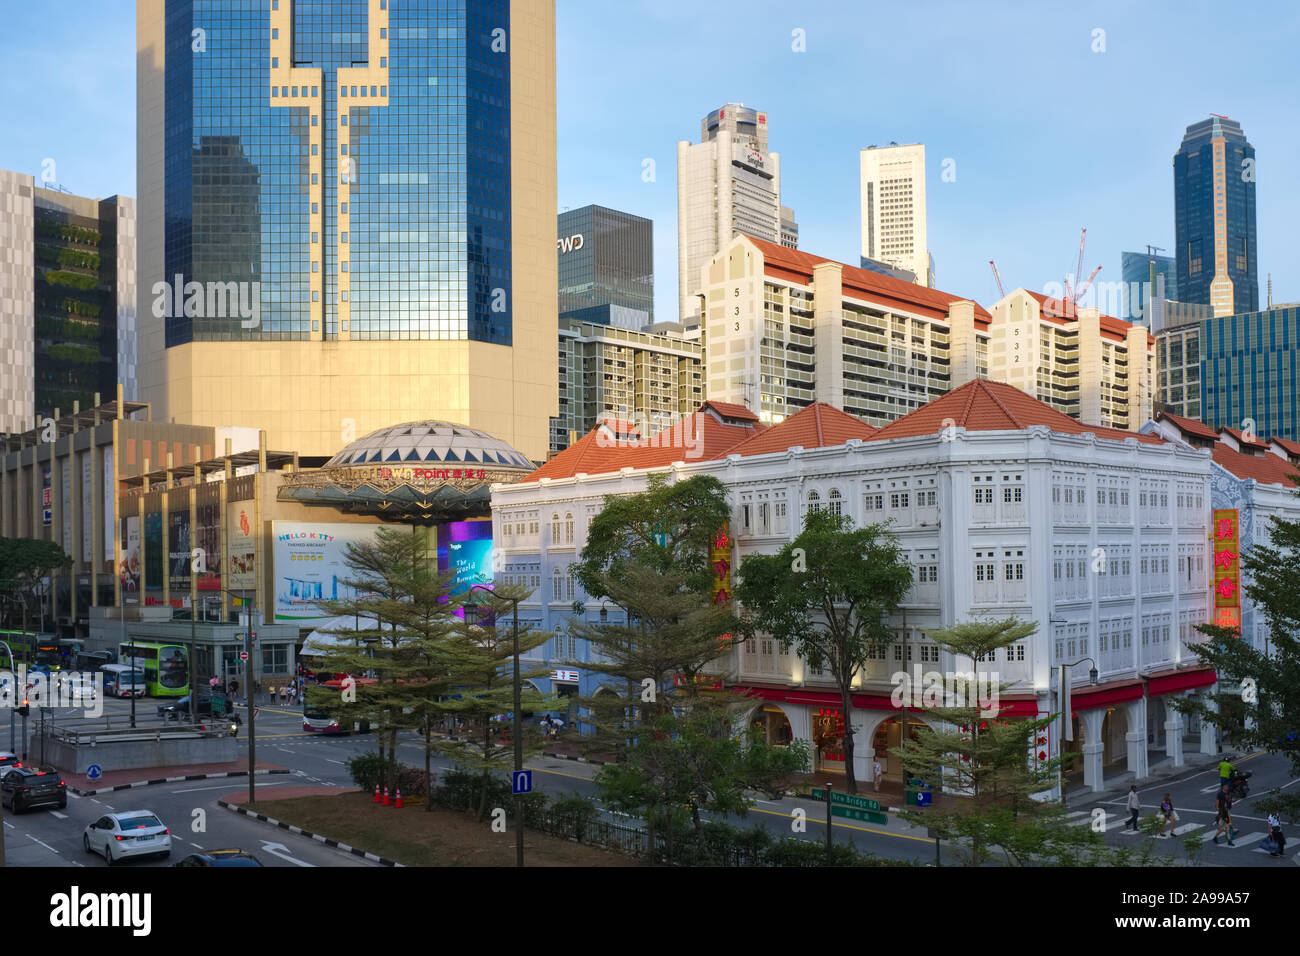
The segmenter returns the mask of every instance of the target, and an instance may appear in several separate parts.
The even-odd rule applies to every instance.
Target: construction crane
[[[1092,272],[1087,279],[1079,288],[1075,293],[1074,300],[1077,303],[1079,299],[1083,297],[1087,290],[1091,285],[1097,274],[1101,271],[1102,266],[1098,265]]]
[[[999,291],[999,298],[1005,298],[1005,294],[1001,280],[994,260],[990,259],[989,263],[992,269]]]
[[[1081,232],[1076,269],[1073,274],[1073,279],[1077,283],[1082,272],[1086,237],[1086,227]],[[1072,303],[1076,303],[1080,294],[1071,288],[1071,277],[1067,276],[1065,280],[1065,296],[1066,300]]]

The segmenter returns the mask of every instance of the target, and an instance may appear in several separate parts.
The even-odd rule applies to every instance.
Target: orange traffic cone
[[[384,786],[382,805],[387,806],[391,805],[389,795],[388,788]]]
[[[374,791],[373,802],[377,804],[380,803],[381,798],[380,795],[380,787],[377,783]]]
[[[396,791],[395,807],[399,809],[403,807],[401,792],[399,787]]]

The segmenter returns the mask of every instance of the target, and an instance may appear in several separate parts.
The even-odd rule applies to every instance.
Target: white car
[[[87,827],[83,835],[83,846],[86,852],[102,854],[110,865],[129,857],[156,855],[170,856],[171,848],[170,831],[152,810],[141,810],[111,813],[101,817]]]

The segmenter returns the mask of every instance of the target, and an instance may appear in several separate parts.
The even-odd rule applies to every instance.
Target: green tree
[[[432,742],[430,746],[481,777],[478,811],[480,821],[486,815],[489,786],[493,774],[513,769],[513,724],[496,721],[494,717],[514,712],[514,622],[512,603],[529,598],[533,590],[517,585],[501,585],[491,595],[474,592],[479,622],[459,621],[447,646],[447,659],[458,684],[453,693],[432,706],[440,713],[466,719],[470,731],[465,738]],[[538,726],[523,723],[522,713],[550,710],[557,698],[544,696],[530,685],[522,686],[520,725],[523,730],[523,750],[525,758],[541,753],[542,742]],[[554,635],[519,624],[519,653],[521,657]],[[521,660],[520,682],[547,676],[547,667],[524,667]]]
[[[72,566],[72,560],[57,543],[48,540],[27,538],[0,538],[0,595],[19,607],[23,632],[27,630],[29,618],[40,598],[39,589],[44,579]]]
[[[809,512],[800,536],[773,555],[749,555],[743,563],[736,595],[748,614],[744,629],[747,636],[759,631],[769,633],[786,648],[792,647],[813,669],[829,669],[839,690],[845,722],[845,763],[849,793],[858,792],[853,764],[855,747],[851,697],[854,675],[865,668],[873,650],[893,642],[888,620],[912,585],[912,573],[894,537],[878,524],[854,530],[851,518],[828,511]]]
[[[324,670],[354,675],[373,674],[376,684],[357,684],[342,694],[323,688],[309,688],[307,704],[337,713],[344,722],[363,718],[375,725],[378,753],[389,765],[387,785],[394,789],[399,768],[395,754],[399,729],[427,726],[438,700],[449,693],[460,677],[450,643],[458,623],[454,616],[455,604],[449,601],[451,576],[437,573],[436,556],[427,549],[424,536],[411,530],[378,528],[375,542],[349,546],[346,563],[353,575],[343,582],[356,590],[356,596],[348,600],[319,602],[326,612],[344,619],[351,617],[356,625],[332,630],[341,640],[324,654]]]
[[[1300,523],[1274,517],[1269,530],[1270,545],[1257,545],[1242,560],[1245,593],[1268,622],[1268,640],[1265,648],[1257,648],[1235,628],[1198,624],[1207,640],[1187,645],[1201,661],[1217,670],[1221,691],[1206,700],[1195,697],[1171,701],[1177,709],[1225,729],[1238,746],[1284,755],[1291,763],[1293,777],[1300,774]],[[1257,809],[1278,812],[1294,817],[1300,814],[1300,795],[1276,791],[1268,798],[1257,803]]]

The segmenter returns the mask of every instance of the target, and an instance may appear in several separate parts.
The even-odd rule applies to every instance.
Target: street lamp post
[[[512,627],[513,675],[513,716],[514,768],[517,775],[523,769],[520,660],[519,659],[518,598],[511,600],[513,621]],[[516,821],[516,866],[522,868],[524,864],[524,844],[521,794],[514,793],[514,806]],[[470,592],[479,591],[496,596],[492,590],[483,585],[473,585]]]
[[[1067,680],[1067,669],[1087,661],[1093,665],[1089,673],[1090,683],[1094,685],[1098,684],[1098,672],[1095,661],[1088,656],[1070,664],[1060,663],[1060,688],[1058,701],[1061,707],[1061,733],[1058,745],[1060,756],[1059,774],[1062,810],[1066,808],[1064,743],[1069,733],[1069,739],[1073,739],[1069,697],[1069,686]]]

